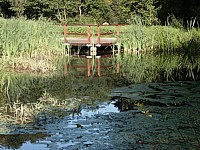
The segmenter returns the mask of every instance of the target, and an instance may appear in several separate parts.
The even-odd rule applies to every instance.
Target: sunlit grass
[[[61,51],[60,47],[59,36],[53,32],[52,31],[48,22],[47,23],[38,21],[34,21],[18,19],[6,19],[0,18],[1,26],[1,45],[3,53],[3,57],[5,58],[6,57],[11,58],[12,56],[14,57],[18,57],[26,55],[33,57],[38,54],[50,54]]]
[[[18,71],[23,70],[27,70],[35,72],[47,72],[44,70],[54,70],[55,66],[52,66],[54,58],[59,57],[57,56],[63,55],[65,49],[60,40],[60,35],[56,33],[57,30],[61,30],[59,26],[55,28],[50,23],[46,22],[39,21],[35,21],[20,19],[6,19],[0,18],[0,52],[1,60],[2,64],[8,68],[11,68]]]
[[[172,79],[173,71],[184,68],[188,68],[192,71],[187,75],[196,80],[195,74],[193,72],[194,68],[199,68],[199,65],[195,58],[199,55],[199,49],[200,33],[198,28],[195,28],[191,25],[185,29],[183,27],[177,28],[170,26],[147,26],[138,18],[134,18],[130,25],[125,26],[121,26],[120,31],[124,33],[120,37],[118,49],[119,49],[118,53],[117,60],[121,65],[121,72],[128,80],[136,82],[145,81],[147,82],[156,81],[159,75],[163,74],[167,80]],[[63,63],[65,59],[66,50],[59,38],[64,36],[56,32],[63,32],[63,26],[52,25],[51,23],[39,21],[35,21],[20,19],[6,19],[0,18],[1,25],[0,26],[1,29],[0,34],[1,38],[0,53],[1,69],[8,69],[11,71],[20,72],[29,71],[27,72],[42,73],[52,72],[63,68]],[[87,26],[78,27],[77,26],[67,28],[69,32],[87,33]],[[116,26],[111,27],[109,26],[102,26],[101,29],[102,33],[116,32]],[[158,51],[167,55],[166,53],[174,56],[159,56],[152,55]],[[91,34],[97,33],[97,26],[91,26]],[[13,81],[5,79],[5,75],[1,77],[2,85],[7,81]],[[120,49],[122,46],[124,50],[124,54],[121,56]],[[67,53],[70,54],[70,47],[67,47]],[[67,62],[69,64],[71,57],[68,57]],[[62,59],[56,59],[61,56],[62,56]],[[137,55],[138,51],[140,55]]]

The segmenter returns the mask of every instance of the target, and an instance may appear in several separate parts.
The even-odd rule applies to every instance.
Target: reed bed
[[[184,52],[191,51],[195,52],[198,51],[200,34],[199,28],[195,28],[194,29],[193,24],[190,23],[187,28],[183,28],[181,25],[179,28],[168,25],[164,26],[156,25],[152,26],[148,26],[144,24],[140,18],[133,18],[133,20],[129,26],[126,26],[126,34],[121,35],[121,41],[124,47],[125,52],[128,51],[129,53],[133,51],[157,51],[172,52],[180,51]]]
[[[126,77],[130,82],[146,82],[169,80],[173,80],[176,78],[184,78],[183,75],[193,80],[197,80],[200,66],[199,61],[200,37],[200,33],[199,28],[194,28],[192,23],[189,24],[187,28],[183,28],[183,26],[177,27],[169,26],[161,26],[157,25],[153,26],[147,26],[138,18],[133,18],[131,25],[126,26],[126,34],[124,34],[120,37],[120,41],[124,50],[124,55],[119,54],[117,58],[121,65],[121,71],[122,75]],[[186,74],[180,72],[184,70]],[[161,80],[160,77],[163,76]]]
[[[22,69],[34,70],[38,70],[34,67],[35,64],[39,64],[42,71],[47,66],[48,69],[47,63],[51,62],[52,59],[56,56],[62,55],[64,48],[61,43],[59,37],[60,39],[60,35],[52,31],[53,30],[57,30],[58,29],[53,29],[50,23],[46,22],[39,21],[35,21],[20,19],[6,19],[0,18],[0,38],[1,36],[0,40],[1,46],[0,44],[1,56],[4,64],[10,64],[11,67],[15,69],[21,69],[20,67],[22,64]],[[42,62],[41,61],[41,60],[46,61],[48,62],[46,63]],[[49,66],[49,69],[52,70],[51,66]],[[33,66],[33,69],[30,68]],[[29,60],[32,59],[32,61]]]
[[[62,114],[66,115],[66,113],[78,113],[81,100],[81,99],[74,98],[62,100],[52,97],[49,93],[45,92],[44,92],[42,97],[39,98],[37,102],[31,103],[23,103],[19,100],[16,100],[16,101],[12,103],[8,103],[4,106],[0,108],[0,115],[1,113],[0,119],[0,123],[1,121],[0,128],[2,124],[5,127],[6,124],[12,124],[14,125],[19,124],[23,125],[25,124],[43,121],[48,117],[53,117],[53,116],[57,117],[62,116]]]
[[[38,54],[44,54],[48,53],[51,54],[56,52],[60,52],[59,42],[59,38],[58,35],[51,31],[50,25],[48,22],[34,21],[19,19],[6,19],[0,18],[1,26],[1,32],[2,30],[1,36],[1,40],[3,52],[3,56],[6,57],[13,57],[11,56],[17,57],[21,56],[26,55],[33,57]]]

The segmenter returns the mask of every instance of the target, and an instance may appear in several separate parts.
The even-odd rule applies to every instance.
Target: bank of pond
[[[90,62],[88,67],[88,60],[86,56],[81,56],[65,55],[71,50],[70,46],[63,45],[60,40],[61,35],[57,33],[63,30],[63,26],[52,26],[52,23],[47,22],[18,19],[6,19],[0,18],[0,28],[2,32],[0,34],[0,99],[0,132],[2,135],[0,138],[7,141],[10,137],[3,134],[11,134],[20,128],[33,127],[39,123],[54,119],[58,120],[70,115],[75,116],[80,114],[83,108],[82,105],[85,104],[94,110],[99,109],[99,105],[104,102],[112,102],[118,100],[115,104],[121,112],[126,111],[133,110],[137,107],[149,106],[152,110],[154,106],[161,108],[176,107],[180,108],[188,106],[190,108],[191,104],[187,100],[192,92],[185,96],[182,92],[181,95],[176,95],[176,89],[188,90],[188,87],[192,88],[197,87],[197,94],[199,88],[196,83],[199,81],[200,61],[199,51],[200,45],[200,35],[199,28],[194,28],[192,22],[188,24],[188,28],[168,26],[146,26],[139,20],[134,20],[132,24],[122,27],[121,31],[125,33],[121,35],[118,42],[118,49],[117,53],[113,52],[111,45],[110,50],[109,57],[103,58],[103,54],[99,59],[95,56],[91,56]],[[179,102],[170,101],[169,103],[163,102],[162,98],[163,90],[158,86],[165,87],[165,82],[170,82],[170,86],[169,91],[174,91],[166,100],[170,100],[178,98]],[[149,85],[150,91],[140,88],[135,91],[130,85],[144,84],[153,84],[153,88]],[[139,108],[140,113],[134,112],[140,115],[142,113],[149,117],[152,115],[148,110],[140,110]],[[73,27],[69,30],[83,33],[85,29]],[[112,92],[112,99],[109,94],[112,90],[119,87],[129,87],[120,89],[120,92]],[[166,115],[159,116],[165,121],[170,113],[166,109]],[[109,32],[114,31],[114,28],[106,28],[101,29]],[[42,138],[47,135],[39,134],[35,134],[36,139],[38,136]],[[197,132],[196,124],[189,129],[195,127],[193,132]],[[199,147],[198,138],[194,145]],[[76,127],[81,129],[81,124],[77,123]],[[186,138],[182,137],[181,141],[186,142]],[[141,94],[147,97],[140,98]],[[173,85],[176,81],[180,81],[177,84]],[[166,97],[167,90],[163,93]],[[26,139],[31,139],[28,134]],[[185,89],[181,85],[187,85]],[[197,115],[192,118],[198,119]],[[181,124],[180,128],[186,127]],[[175,113],[180,115],[176,109]],[[139,142],[144,142],[138,138]],[[97,29],[91,29],[92,32]],[[194,103],[199,104],[196,100]],[[191,81],[186,83],[183,81]],[[184,102],[180,97],[184,98]],[[194,134],[193,138],[198,134]]]

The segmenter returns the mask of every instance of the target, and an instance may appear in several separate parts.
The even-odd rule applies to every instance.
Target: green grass
[[[120,31],[125,33],[120,36],[119,44],[123,46],[125,51],[124,56],[118,55],[118,60],[122,66],[122,72],[125,73],[127,78],[132,81],[156,81],[156,77],[160,74],[164,72],[166,79],[171,78],[172,72],[180,68],[190,68],[191,72],[187,74],[195,80],[196,76],[192,72],[195,68],[199,69],[198,59],[200,44],[200,30],[190,25],[185,29],[181,26],[180,28],[169,26],[147,26],[138,18],[133,20],[131,25],[123,26],[121,27]],[[63,32],[63,26],[54,26],[49,22],[25,20],[26,19],[6,19],[0,18],[0,53],[1,69],[6,68],[14,69],[14,71],[27,71],[37,73],[43,73],[55,71],[59,68],[62,68],[63,62],[56,58],[65,55],[65,49],[60,40],[61,35],[56,32]],[[159,56],[143,55],[137,56],[133,53],[142,52],[149,53],[153,53],[161,52],[165,55],[167,53],[174,56],[170,58],[166,56],[163,58]],[[76,26],[74,27],[69,27],[68,30],[70,32],[87,33],[87,26],[80,27]],[[104,33],[109,32],[116,32],[116,27],[102,26],[100,30]],[[97,27],[91,26],[91,34],[97,33]]]
[[[140,20],[136,20],[130,25],[121,27],[121,32],[125,33],[120,36],[119,44],[124,47],[124,54],[118,53],[117,58],[113,58],[113,64],[116,60],[121,64],[120,73],[123,79],[116,77],[116,80],[110,79],[75,78],[68,76],[63,76],[63,62],[72,63],[71,57],[65,57],[65,48],[60,41],[61,35],[55,32],[63,32],[63,26],[54,26],[49,22],[35,21],[19,19],[6,19],[0,18],[0,104],[1,107],[9,103],[13,104],[17,99],[25,104],[31,102],[33,103],[40,98],[43,97],[45,92],[49,93],[53,97],[60,100],[64,100],[70,97],[81,97],[88,96],[93,99],[103,100],[107,98],[108,91],[116,85],[121,85],[121,81],[130,83],[151,82],[156,82],[174,80],[183,80],[188,79],[197,80],[200,69],[200,59],[199,55],[200,43],[200,32],[198,28],[190,27],[186,29],[180,28],[175,28],[171,26],[145,26]],[[82,27],[69,27],[68,31],[72,32],[87,33],[87,26]],[[104,26],[100,28],[103,33],[110,32],[116,32],[116,27],[108,27]],[[97,33],[97,27],[91,27],[91,34]],[[44,73],[51,72],[56,71],[57,74],[44,76]],[[28,74],[14,74],[20,71],[29,71]],[[83,62],[78,61],[81,66]],[[29,74],[33,71],[36,74]],[[112,60],[107,60],[111,63]],[[95,66],[94,61],[92,66]]]
[[[53,52],[61,52],[62,50],[60,46],[59,37],[59,35],[54,33],[51,28],[50,24],[47,22],[35,21],[19,19],[6,19],[0,18],[0,22],[1,26],[0,25],[1,33],[0,32],[1,40],[1,50],[4,58],[7,57],[9,58],[14,57],[19,57],[24,55],[28,55],[31,57],[33,57],[37,55],[47,54],[47,53],[51,54]]]
[[[192,53],[196,53],[198,51],[200,43],[199,41],[200,37],[200,33],[199,28],[194,28],[192,23],[190,21],[187,28],[183,28],[182,24],[178,27],[180,28],[169,25],[165,26],[156,25],[152,26],[147,26],[138,18],[133,18],[131,25],[127,25],[125,30],[126,34],[121,35],[121,41],[124,47],[125,51],[131,52],[134,51],[160,51],[169,52],[174,51],[172,52],[179,51],[186,53],[184,52],[192,51]]]

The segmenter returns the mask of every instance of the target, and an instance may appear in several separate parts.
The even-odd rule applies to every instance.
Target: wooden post
[[[90,35],[91,37],[90,30],[90,25],[88,25],[87,28],[87,40],[89,44],[90,42]]]
[[[102,76],[101,75],[100,71],[101,73],[101,64],[100,60],[101,56],[96,56],[98,64],[97,69],[98,67],[98,77]]]
[[[68,25],[64,24],[64,42],[67,43],[67,26]]]
[[[117,74],[121,73],[120,72],[120,65],[118,61],[116,66],[117,68]]]
[[[100,44],[100,25],[98,25],[98,44]]]
[[[117,25],[116,29],[117,27],[116,31],[117,29],[117,36],[121,35],[120,34],[120,25]]]
[[[67,75],[68,73],[68,65],[66,61],[66,59],[64,59],[64,75]]]
[[[91,68],[90,63],[92,56],[86,56],[87,60],[87,68],[88,72],[87,76],[90,77],[91,73]]]

